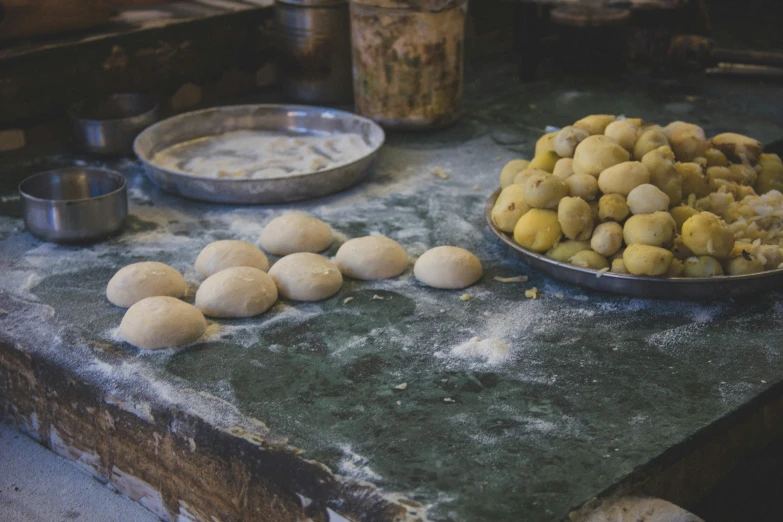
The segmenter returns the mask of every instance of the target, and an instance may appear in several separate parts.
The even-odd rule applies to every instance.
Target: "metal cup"
[[[87,151],[97,154],[108,154],[131,155],[133,151],[133,141],[140,132],[158,119],[158,103],[148,95],[132,93],[111,94],[107,99],[79,102],[71,106],[68,112],[76,138]]]
[[[19,186],[25,225],[30,233],[42,240],[59,243],[75,243],[96,241],[117,232],[123,225],[127,212],[127,201],[126,180],[122,174],[110,170],[93,168],[65,168],[40,173],[25,179]]]

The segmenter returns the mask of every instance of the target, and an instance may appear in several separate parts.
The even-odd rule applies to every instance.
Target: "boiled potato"
[[[524,200],[530,207],[544,209],[553,209],[557,208],[559,201],[568,194],[568,190],[566,184],[561,178],[549,174],[545,175],[537,174],[533,174],[527,178],[522,186],[524,187]]]
[[[627,203],[630,209],[633,214],[650,214],[657,211],[667,211],[669,207],[669,197],[657,187],[651,184],[645,184],[637,186],[627,195]]]
[[[560,239],[562,235],[561,227],[558,222],[558,214],[553,210],[545,210],[533,208],[521,216],[514,229],[514,238],[517,243],[523,247],[536,252],[545,252],[553,247]]]
[[[594,201],[588,201],[588,204],[591,210],[594,224],[595,223],[599,221],[599,206],[597,201],[593,200]]]
[[[637,139],[638,127],[634,126],[627,120],[615,120],[606,127],[604,134],[613,139],[622,147],[629,152],[632,152]]]
[[[722,152],[730,161],[740,163],[747,163],[756,164],[763,149],[762,143],[752,138],[736,133],[723,133],[713,137],[710,141],[712,147]]]
[[[729,162],[725,155],[719,150],[714,148],[708,148],[705,152],[704,156],[706,160],[707,167],[716,166],[728,166]]]
[[[682,197],[686,198],[691,194],[695,194],[698,199],[707,196],[712,190],[709,181],[705,175],[703,167],[695,162],[687,162],[685,163],[676,163],[675,167],[682,177]]]
[[[679,259],[675,257],[672,262],[668,270],[667,269],[666,277],[679,277],[683,275],[684,269],[684,263]]]
[[[590,249],[590,243],[587,241],[580,241],[568,240],[559,243],[555,246],[547,251],[545,256],[560,262],[570,262],[571,258],[579,252],[581,251]]]
[[[517,174],[527,169],[530,162],[522,159],[508,161],[501,171],[500,176],[500,184],[501,188],[505,188],[513,183]]]
[[[678,259],[683,260],[694,256],[693,252],[683,243],[681,235],[677,235],[674,240],[671,250],[677,260]]]
[[[706,255],[688,257],[684,262],[684,268],[683,273],[684,277],[701,278],[722,275],[724,275],[724,271],[718,260],[713,257]]]
[[[668,140],[663,129],[659,126],[655,126],[650,128],[643,128],[634,146],[633,153],[634,159],[640,160],[649,152],[665,146],[669,146]]]
[[[628,152],[619,145],[615,140],[603,135],[592,135],[578,144],[574,153],[573,164],[574,172],[580,174],[588,174],[598,177],[601,172],[610,167],[628,161],[629,157]]]
[[[558,131],[545,134],[536,142],[535,149],[534,157],[541,156],[546,153],[550,151],[554,151],[554,139],[558,132]]]
[[[626,268],[630,274],[646,276],[659,276],[667,273],[673,259],[673,255],[670,251],[659,247],[641,244],[631,244],[625,250],[623,256],[623,261]]]
[[[552,173],[557,162],[561,158],[553,151],[548,151],[540,155],[535,156],[528,166],[529,169],[539,169],[547,172]]]
[[[760,260],[750,254],[747,250],[743,250],[739,256],[730,259],[725,262],[725,271],[730,275],[741,275],[758,273],[764,271],[764,263]]]
[[[591,201],[595,199],[598,192],[598,184],[596,178],[587,174],[576,174],[565,179],[565,183],[567,187],[569,196],[576,197],[580,197],[587,201]]]
[[[777,154],[761,154],[759,161],[761,170],[756,181],[755,187],[758,194],[763,194],[772,190],[777,190],[783,193],[783,162]]]
[[[699,212],[695,209],[691,207],[681,205],[674,207],[669,211],[674,219],[676,224],[676,228],[678,233],[681,231],[683,223],[689,218]]]
[[[703,129],[697,125],[681,122],[675,122],[679,124],[675,126],[669,131],[668,137],[671,147],[677,159],[677,160],[686,162],[691,161],[698,157],[704,157],[708,147],[708,141]]]
[[[623,227],[617,223],[611,221],[600,224],[595,227],[590,243],[591,249],[604,256],[611,256],[618,252],[622,246],[623,242]]]
[[[737,183],[744,185],[752,185],[757,181],[758,174],[754,168],[749,165],[741,164],[733,164],[728,167],[730,172],[732,173],[732,177],[738,180]]]
[[[577,266],[584,268],[588,268],[596,270],[601,270],[605,268],[609,268],[609,264],[606,258],[602,255],[591,250],[584,250],[575,254],[571,260],[571,264]]]
[[[502,189],[491,212],[491,218],[493,222],[498,228],[504,232],[511,233],[520,217],[531,208],[525,203],[523,197],[524,189],[523,185],[513,184]]]
[[[558,221],[563,234],[570,239],[579,240],[586,240],[590,238],[593,227],[593,221],[592,212],[587,202],[580,198],[576,197],[565,197],[560,200],[557,210]]]
[[[554,175],[562,179],[566,179],[574,174],[573,167],[573,158],[560,158],[555,165],[553,172]]]
[[[630,209],[626,201],[626,197],[621,194],[614,193],[612,194],[606,194],[601,197],[599,201],[599,220],[603,222],[611,220],[616,222],[621,223],[630,215]]]
[[[629,273],[625,266],[624,262],[622,258],[612,260],[611,265],[610,271],[614,273],[621,274],[629,274]]]
[[[676,168],[674,162],[674,155],[672,151],[669,147],[661,147],[648,152],[642,159],[642,163],[648,170],[650,174],[650,183],[654,185],[664,192],[670,199],[670,204],[674,206],[679,205],[682,200],[682,177]]]
[[[683,243],[697,256],[709,255],[718,258],[726,258],[730,253],[734,245],[734,237],[724,221],[713,213],[704,211],[689,218],[682,224],[682,233]]]
[[[534,175],[543,176],[545,177],[551,174],[543,170],[535,169],[525,169],[517,174],[514,179],[513,184],[517,184],[524,185],[528,178]]]
[[[604,134],[606,127],[615,120],[615,116],[602,114],[598,114],[596,115],[590,115],[583,118],[574,123],[573,126],[586,130],[591,135],[599,135]]]
[[[602,171],[598,177],[598,185],[600,190],[605,194],[619,194],[626,196],[636,187],[650,182],[650,172],[641,162],[627,161],[607,168]]]
[[[626,220],[623,229],[623,234],[626,245],[642,244],[644,245],[667,248],[671,246],[675,236],[676,223],[669,213],[660,211],[650,214],[641,214],[632,216]]]
[[[572,157],[574,153],[576,146],[582,141],[590,135],[587,131],[581,128],[573,126],[566,126],[558,132],[553,141],[553,150],[561,157]]]

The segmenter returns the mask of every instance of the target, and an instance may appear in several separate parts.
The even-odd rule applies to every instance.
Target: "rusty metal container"
[[[464,31],[468,0],[351,0],[350,10],[353,47],[353,72],[355,107],[357,112],[376,121],[385,127],[404,129],[425,129],[443,127],[459,119],[462,105],[464,57]]]
[[[285,95],[293,100],[316,103],[350,101],[352,93],[350,22],[348,0],[277,0],[275,6],[280,78]]]

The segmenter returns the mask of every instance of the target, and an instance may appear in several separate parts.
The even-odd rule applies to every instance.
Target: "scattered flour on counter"
[[[511,346],[504,340],[495,338],[483,339],[479,337],[474,337],[469,340],[451,349],[450,355],[464,359],[478,359],[490,365],[495,365],[508,361],[511,355]]]
[[[357,480],[376,483],[382,480],[382,476],[375,472],[369,465],[369,459],[360,455],[352,450],[351,446],[347,444],[341,444],[339,447],[343,453],[343,457],[338,464],[338,469],[341,474],[350,478]]]

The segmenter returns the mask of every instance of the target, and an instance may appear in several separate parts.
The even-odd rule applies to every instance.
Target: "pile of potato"
[[[647,276],[684,277],[748,274],[778,267],[783,260],[783,252],[775,245],[759,256],[750,243],[736,241],[723,218],[707,210],[717,208],[720,198],[736,200],[774,190],[783,191],[783,161],[775,154],[762,154],[762,146],[757,140],[735,133],[723,133],[709,139],[698,125],[677,121],[664,127],[633,118],[619,118],[609,115],[591,115],[559,130],[544,135],[537,141],[533,160],[511,160],[500,173],[501,192],[490,214],[494,224],[525,248],[559,261],[600,271]]]

